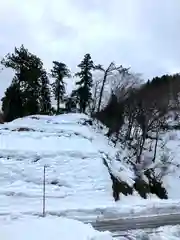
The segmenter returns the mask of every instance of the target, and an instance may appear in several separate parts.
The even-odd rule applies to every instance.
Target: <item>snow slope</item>
[[[98,139],[94,139],[93,133],[89,128],[78,123],[81,119],[87,116],[73,115],[64,115],[56,117],[42,116],[28,117],[16,120],[10,123],[2,125],[0,131],[0,196],[0,212],[24,211],[41,211],[42,182],[43,176],[43,166],[46,165],[46,187],[47,209],[55,210],[81,208],[87,206],[91,208],[95,202],[97,206],[103,203],[107,204],[113,200],[111,194],[111,182],[106,167],[102,164],[102,160],[98,150]],[[19,128],[28,128],[24,131],[18,131]]]
[[[132,196],[121,196],[121,200],[115,203],[112,194],[112,183],[107,169],[103,163],[103,156],[106,154],[113,160],[109,163],[115,174],[130,185],[133,184],[134,175],[129,166],[124,163],[114,161],[117,149],[113,147],[102,133],[102,131],[90,125],[84,124],[84,121],[89,119],[86,115],[76,114],[66,114],[57,116],[31,116],[15,120],[9,123],[0,125],[0,223],[7,218],[13,219],[19,217],[23,214],[34,215],[38,215],[42,214],[42,202],[43,168],[46,165],[46,210],[47,214],[59,216],[64,216],[78,219],[89,220],[97,217],[113,217],[118,215],[118,217],[141,215],[153,213],[177,212],[180,206],[180,197],[162,201],[153,196],[149,196],[147,200],[142,199],[136,193]]]
[[[178,191],[180,183],[180,131],[178,130],[171,130],[162,135],[162,140],[165,144],[165,147],[160,147],[157,156],[157,162],[159,158],[160,159],[164,152],[167,156],[167,162],[165,165],[168,167],[167,172],[163,178],[164,185],[167,189],[169,198],[175,200],[180,199],[180,192]]]

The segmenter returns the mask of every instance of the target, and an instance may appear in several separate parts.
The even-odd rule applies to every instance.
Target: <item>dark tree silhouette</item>
[[[77,96],[80,109],[80,112],[85,113],[86,109],[92,98],[91,88],[92,88],[93,83],[92,79],[92,75],[91,70],[95,69],[94,68],[94,65],[92,60],[90,54],[86,54],[84,57],[84,58],[78,66],[81,70],[75,74],[75,76],[80,78],[80,80],[76,82],[76,84],[78,87],[76,91],[75,91]]]
[[[51,102],[50,85],[49,80],[47,74],[45,70],[43,71],[42,71],[40,79],[41,83],[40,94],[40,112],[43,114],[49,114],[51,111]]]
[[[51,71],[51,75],[55,80],[56,81],[52,84],[53,94],[54,95],[56,102],[57,100],[57,113],[59,113],[60,105],[60,101],[62,101],[64,97],[66,91],[65,88],[64,78],[66,77],[70,77],[71,76],[70,71],[66,65],[66,64],[60,62],[54,61],[53,62],[54,65],[52,70]]]
[[[13,83],[6,89],[5,94],[5,95],[2,99],[2,110],[4,114],[4,121],[11,121],[17,118],[22,117],[24,113],[23,112],[23,101],[21,91],[19,90],[19,86],[15,83]]]
[[[20,94],[19,99],[22,100],[23,116],[41,113],[41,111],[44,111],[44,107],[42,103],[45,95],[41,96],[41,94],[45,94],[44,89],[46,84],[46,97],[50,94],[50,90],[48,93],[48,78],[45,85],[45,71],[43,68],[43,64],[41,60],[35,55],[31,53],[21,45],[20,49],[16,48],[15,49],[14,53],[9,53],[3,58],[1,62],[5,67],[13,69],[15,72],[15,76],[12,83],[12,86],[9,87],[12,92],[12,87],[16,89],[17,94]],[[7,103],[13,100],[7,98],[12,96],[12,94],[7,94],[3,100],[4,101],[4,111],[9,112],[9,110],[5,108],[5,104],[8,108],[9,105]],[[18,113],[13,116],[18,117]],[[50,99],[48,99],[49,103],[50,105]]]

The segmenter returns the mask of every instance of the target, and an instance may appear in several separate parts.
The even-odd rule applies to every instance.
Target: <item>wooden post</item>
[[[45,196],[46,192],[46,188],[45,190],[46,185],[45,187],[46,181],[46,175],[45,177],[46,171],[46,166],[44,166],[43,177],[43,217],[45,217],[46,213],[45,214],[46,208],[45,210],[46,205],[45,207],[46,194]]]

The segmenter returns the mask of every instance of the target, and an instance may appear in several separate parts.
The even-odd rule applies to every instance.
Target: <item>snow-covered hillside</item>
[[[37,116],[18,119],[10,123],[1,126],[0,135],[0,191],[1,197],[0,212],[9,212],[16,211],[20,212],[37,211],[41,211],[42,182],[43,176],[43,166],[46,165],[46,186],[47,210],[58,210],[73,209],[90,208],[104,204],[107,205],[113,201],[111,190],[111,183],[107,169],[102,163],[101,156],[99,152],[101,148],[101,139],[97,138],[89,128],[80,124],[81,118],[86,118],[86,116],[74,115],[64,115],[56,117],[42,116]]]
[[[162,164],[160,164],[160,167],[164,167],[165,174],[164,175],[162,179],[165,187],[167,190],[169,199],[180,199],[180,193],[178,190],[180,183],[180,131],[178,130],[170,130],[160,136],[160,140],[158,146],[157,156],[156,163],[160,162],[161,159],[166,161],[162,161]]]
[[[82,124],[89,118],[87,116],[78,114],[68,114],[57,116],[32,116],[18,119],[6,124],[1,125],[0,134],[0,213],[40,213],[42,209],[42,194],[43,170],[44,164],[46,167],[46,209],[50,212],[57,212],[65,211],[72,212],[72,210],[79,212],[87,208],[90,212],[96,210],[99,214],[99,209],[114,206],[114,200],[112,194],[112,183],[107,169],[102,160],[103,151],[113,157],[115,153],[114,148],[108,145],[108,140],[100,133],[95,132],[91,126]],[[125,172],[127,172],[126,180],[130,174],[129,170],[123,166]]]
[[[134,174],[125,163],[115,161],[115,156],[118,149],[111,145],[100,129],[85,123],[89,119],[86,115],[76,114],[66,114],[58,116],[30,116],[8,123],[0,125],[0,221],[10,216],[12,218],[26,214],[31,215],[40,215],[42,211],[43,166],[46,166],[46,210],[48,214],[59,216],[65,216],[79,219],[88,220],[94,217],[98,217],[102,216],[111,217],[115,215],[121,217],[129,215],[145,214],[161,212],[176,212],[180,205],[179,199],[159,200],[156,196],[151,196],[146,200],[142,199],[136,192],[131,196],[121,196],[121,201],[115,202],[112,193],[112,182],[107,168],[103,163],[103,156],[108,155],[111,160],[109,164],[112,170],[116,174],[124,181],[131,185],[133,184]]]

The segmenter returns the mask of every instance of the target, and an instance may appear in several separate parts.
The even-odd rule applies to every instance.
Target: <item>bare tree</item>
[[[134,149],[134,155],[136,155],[136,161],[138,164],[141,160],[141,156],[147,141],[145,139],[150,139],[155,140],[154,153],[154,157],[152,157],[152,161],[155,161],[157,148],[157,144],[159,139],[159,135],[162,125],[164,125],[166,121],[166,115],[168,111],[168,101],[164,100],[162,102],[161,98],[166,94],[162,91],[161,95],[156,89],[151,87],[146,88],[145,85],[141,85],[141,88],[137,88],[133,89],[133,87],[129,87],[128,91],[123,94],[120,87],[119,95],[122,95],[121,99],[125,97],[124,104],[124,116],[126,125],[126,132],[123,143],[128,144],[130,148]]]
[[[123,99],[133,90],[137,89],[141,85],[143,81],[140,74],[134,73],[129,71],[130,68],[122,68],[122,70],[117,72],[117,73],[113,75],[113,77],[111,81],[111,87],[113,91],[119,98],[123,98]]]
[[[92,100],[91,109],[91,113],[94,113],[97,109],[97,104],[99,100],[100,86],[102,82],[102,79],[98,78],[94,81],[92,89]]]
[[[130,140],[130,138],[133,128],[134,123],[136,119],[137,113],[136,94],[136,93],[141,85],[142,81],[140,74],[135,74],[131,72],[129,72],[129,69],[124,69],[123,73],[118,73],[115,78],[113,82],[113,90],[118,98],[118,102],[124,105],[124,117],[128,127],[127,130],[126,135],[124,140]]]
[[[107,81],[108,76],[112,76],[116,70],[116,72],[122,72],[126,70],[121,66],[123,65],[119,66],[116,66],[114,62],[111,62],[107,69],[106,69],[101,65],[94,66],[96,67],[93,69],[98,70],[99,70],[103,72],[104,76],[103,77],[102,85],[100,90],[100,94],[98,103],[98,107],[97,112],[99,112],[101,107],[102,98],[105,85]]]

